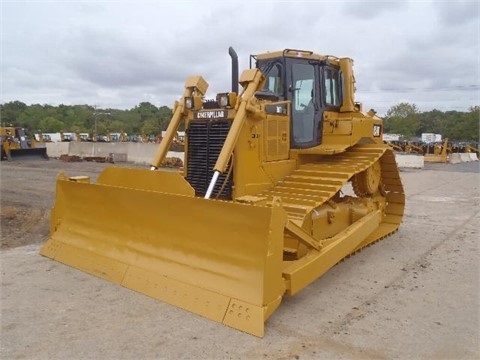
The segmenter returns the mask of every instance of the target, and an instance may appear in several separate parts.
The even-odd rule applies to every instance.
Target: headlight
[[[219,106],[223,108],[228,107],[232,108],[235,106],[237,97],[236,93],[220,93],[219,95],[218,93],[216,99]]]
[[[229,105],[229,101],[228,94],[219,94],[218,102],[221,108],[222,107],[227,107]]]
[[[188,109],[192,109],[194,104],[193,99],[192,97],[186,97],[185,100],[185,107]]]

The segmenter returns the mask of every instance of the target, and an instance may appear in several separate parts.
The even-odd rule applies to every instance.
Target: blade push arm
[[[250,69],[243,72],[240,79],[240,83],[244,89],[239,98],[239,103],[237,103],[237,112],[231,126],[224,144],[214,167],[215,171],[205,195],[205,199],[209,199],[219,175],[225,172],[230,158],[237,142],[239,135],[244,123],[248,109],[249,102],[254,96],[255,92],[259,90],[263,85],[265,78],[259,69]]]
[[[165,136],[162,140],[156,153],[151,163],[151,170],[157,169],[162,163],[175,136],[180,123],[184,119],[185,111],[185,103],[184,99],[191,96],[194,92],[203,96],[208,88],[208,83],[200,76],[196,76],[187,78],[185,85],[185,90],[183,95],[179,102],[176,103],[175,110],[171,120],[167,128]]]

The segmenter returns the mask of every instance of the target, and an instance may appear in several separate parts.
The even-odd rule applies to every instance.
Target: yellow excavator
[[[183,95],[174,105],[173,116],[149,170],[107,167],[93,184],[87,176],[58,176],[56,187],[56,198],[51,219],[51,236],[41,250],[41,254],[94,275],[256,336],[263,336],[265,322],[280,304],[283,296],[296,294],[346,257],[396,231],[402,221],[405,200],[403,188],[392,149],[382,142],[383,124],[373,110],[363,112],[362,105],[354,100],[354,77],[351,59],[319,55],[309,51],[290,49],[250,56],[250,67],[238,77],[238,57],[230,47],[232,62],[232,91],[218,94],[212,99],[206,99],[208,84],[201,76],[188,77]],[[186,126],[185,161],[181,172],[159,170],[181,122]]]

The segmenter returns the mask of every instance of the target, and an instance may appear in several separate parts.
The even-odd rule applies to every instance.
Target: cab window
[[[316,137],[315,112],[315,70],[313,65],[306,63],[294,63],[292,66],[292,86],[291,90],[292,98],[292,128],[294,144],[311,144]]]
[[[326,67],[324,70],[324,89],[325,97],[324,99],[327,106],[332,106],[337,107],[341,106],[341,95],[340,91],[341,87],[340,77],[340,73],[337,69]]]
[[[283,89],[283,84],[282,75],[283,73],[281,64],[274,64],[268,71],[265,75],[266,77],[266,82],[263,91],[268,91],[273,93],[282,98],[284,94]]]

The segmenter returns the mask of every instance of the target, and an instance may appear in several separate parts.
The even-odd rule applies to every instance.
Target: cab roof
[[[323,55],[317,54],[311,51],[306,50],[290,49],[281,50],[272,52],[268,52],[255,55],[251,55],[257,60],[261,60],[277,58],[283,57],[296,58],[305,58],[314,60],[325,61],[332,64],[339,65],[339,58],[335,56],[329,55]]]

